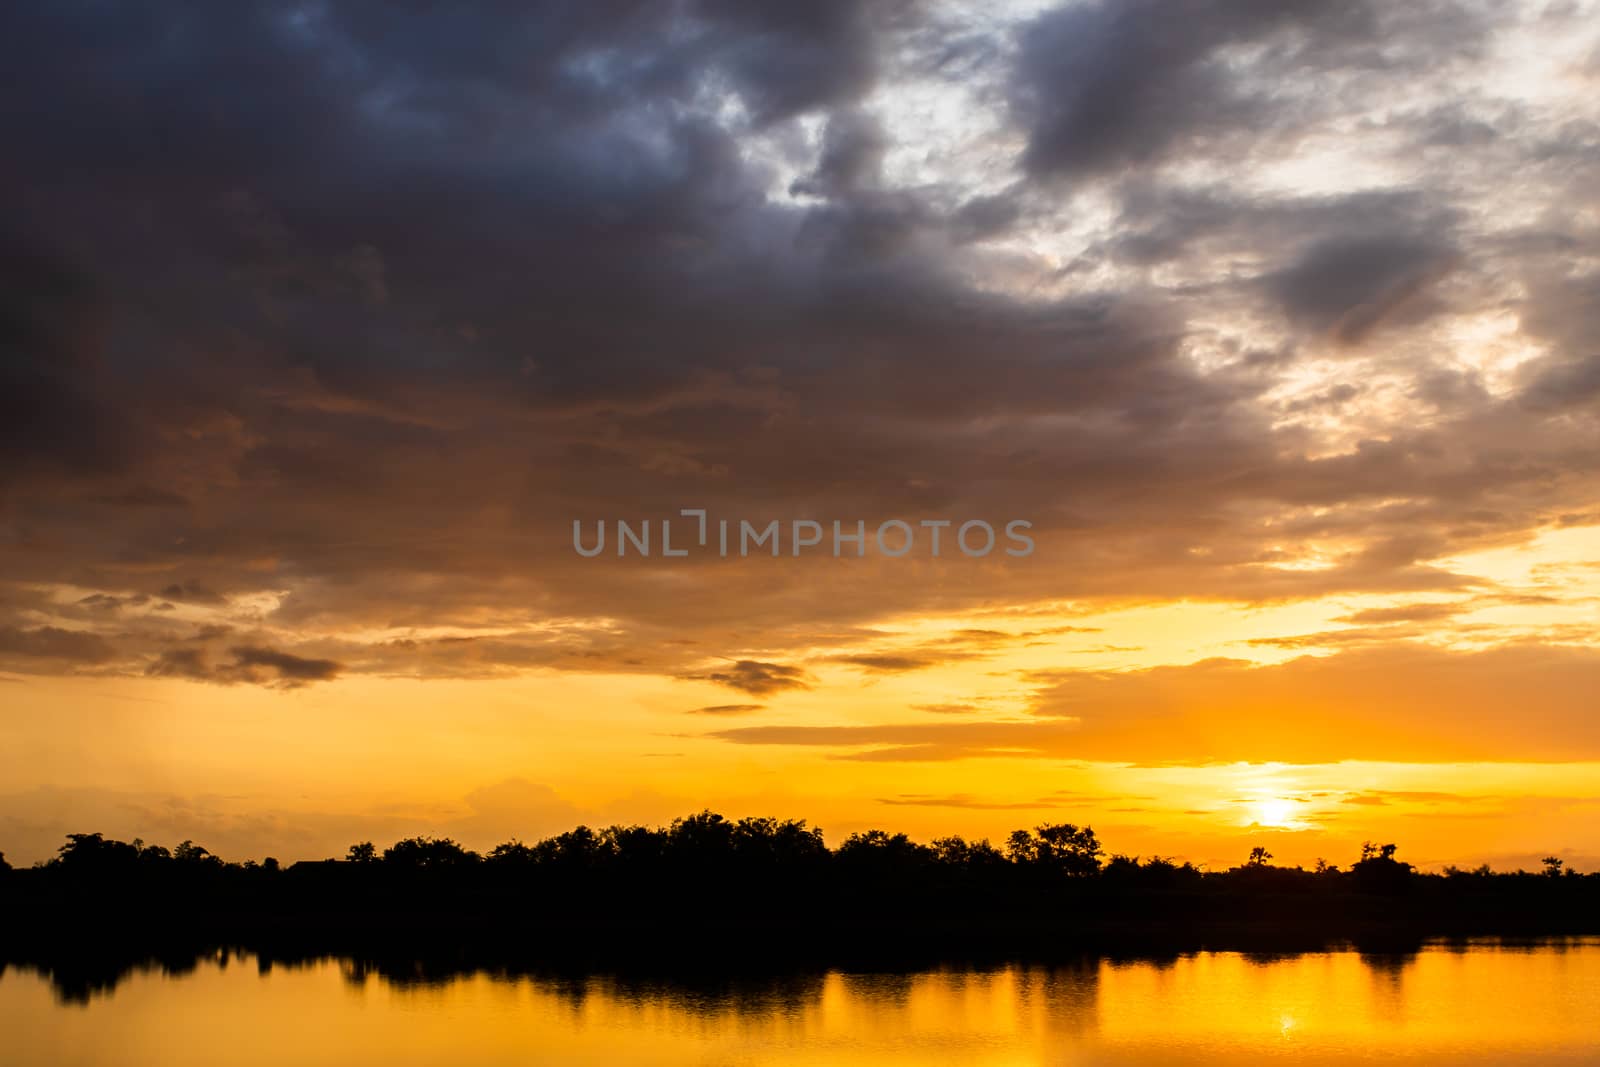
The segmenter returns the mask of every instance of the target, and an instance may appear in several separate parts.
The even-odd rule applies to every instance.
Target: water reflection
[[[224,951],[144,962],[127,970],[0,968],[0,1059],[19,1064],[383,1063],[726,1064],[922,1064],[938,1058],[965,1064],[1233,1062],[1246,1055],[1290,1054],[1295,1062],[1343,1062],[1357,1053],[1410,1062],[1596,1062],[1600,1041],[1590,1021],[1600,1014],[1600,940],[1580,939],[1531,945],[1443,944],[1403,953],[1322,952],[1288,956],[1209,952],[1143,960],[1084,959],[1055,964],[936,968],[911,972],[824,971],[669,978],[646,974],[570,974],[453,968],[436,962],[276,959]]]

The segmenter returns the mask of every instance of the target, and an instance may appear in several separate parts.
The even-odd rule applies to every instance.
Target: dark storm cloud
[[[872,85],[879,64],[874,42],[875,23],[910,5],[898,0],[879,2],[856,0],[820,0],[800,5],[781,0],[701,0],[690,9],[715,25],[713,50],[737,82],[757,122],[771,122],[810,109],[854,100]]]
[[[888,146],[883,130],[875,120],[858,112],[841,112],[831,117],[825,129],[817,164],[811,175],[794,183],[793,189],[797,192],[826,196],[856,191],[879,182],[884,153]]]
[[[1458,234],[1466,222],[1460,207],[1441,194],[1417,187],[1316,196],[1249,196],[1227,189],[1167,186],[1144,178],[1130,178],[1121,184],[1119,227],[1101,251],[1111,261],[1134,268],[1173,267],[1192,269],[1220,258],[1262,263],[1262,269],[1237,293],[1283,319],[1296,343],[1328,342],[1356,353],[1382,327],[1416,326],[1453,308],[1439,290],[1465,265]],[[1315,397],[1300,397],[1284,407],[1290,414],[1345,403],[1361,395],[1360,385],[1344,381]],[[1445,370],[1433,370],[1431,389],[1445,388]],[[1218,293],[1207,289],[1203,298],[1215,299]]]
[[[1400,13],[1370,2],[1336,4],[1266,0],[1190,0],[1175,4],[1149,0],[1099,1],[1052,8],[1019,31],[1020,57],[1011,87],[1013,106],[1029,137],[1021,162],[1033,175],[1091,176],[1164,161],[1187,151],[1203,151],[1230,137],[1292,131],[1307,120],[1310,109],[1295,93],[1306,76],[1330,67],[1380,70],[1412,62],[1422,67],[1437,54],[1447,55],[1475,35],[1477,17],[1461,4],[1419,5]],[[1260,50],[1253,56],[1239,54],[1246,48]]]
[[[1022,57],[1017,70],[1014,104],[1029,134],[1024,164],[1033,174],[1082,173],[1148,162],[1163,155],[1182,139],[1213,129],[1239,125],[1260,113],[1248,98],[1234,93],[1223,71],[1207,61],[1212,50],[1246,32],[1250,25],[1233,19],[1218,24],[1193,5],[1099,3],[1064,6],[1041,15],[1023,34]],[[1230,15],[1228,4],[1208,5]],[[1269,29],[1264,19],[1256,32]]]
[[[1452,251],[1437,244],[1394,236],[1375,236],[1365,238],[1332,240],[1312,247],[1295,263],[1271,281],[1271,288],[1288,315],[1319,332],[1328,332],[1341,344],[1357,344],[1387,319],[1415,305],[1429,284],[1437,280],[1450,265]]]
[[[172,627],[158,612],[238,628],[240,648],[286,648],[354,675],[488,677],[537,667],[697,676],[752,693],[811,684],[786,663],[844,646],[883,665],[932,664],[997,645],[862,649],[864,625],[887,614],[1074,598],[1223,597],[1243,599],[1470,588],[1438,559],[1516,539],[1597,497],[1592,280],[1570,274],[1592,239],[1550,217],[1499,232],[1493,208],[1513,176],[1528,196],[1581,205],[1591,135],[1446,79],[1474,57],[1484,20],[1466,5],[1277,5],[1253,0],[1065,5],[1020,28],[902,3],[680,2],[528,7],[46,4],[5,9],[0,60],[37,105],[0,114],[4,142],[0,397],[0,578],[12,589],[70,585],[70,597],[0,601],[0,622],[19,632],[115,615],[115,669],[215,679],[219,670],[310,682],[319,670],[213,651],[168,657]],[[750,518],[1032,518],[1042,549],[1025,567],[786,559],[783,566],[572,559],[573,517],[666,517],[695,504]],[[1337,191],[1264,190],[1236,176],[1244,162],[1283,162],[1338,120],[1348,143],[1392,139],[1404,182],[1362,178]],[[1450,343],[1426,332],[1453,313],[1516,311],[1545,350],[1504,383],[1448,361]],[[961,128],[937,107],[884,108],[910,78],[959,92],[980,131],[948,161],[914,127]],[[1293,386],[1330,341],[1361,379]],[[1096,212],[1057,177],[1102,184],[1108,223],[1079,231]],[[458,627],[456,636],[340,639],[340,632]],[[1397,392],[1429,407],[1428,418],[1390,417]],[[1332,545],[1323,568],[1290,566],[1311,543]],[[1194,163],[1201,178],[1167,175],[1155,162]],[[712,650],[756,667],[708,667]]]
[[[0,484],[33,473],[84,475],[110,474],[128,465],[134,443],[128,421],[98,373],[102,359],[100,329],[102,310],[91,279],[22,235],[0,231]]]

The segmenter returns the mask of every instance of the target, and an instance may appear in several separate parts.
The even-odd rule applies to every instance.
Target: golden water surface
[[[593,977],[581,979],[511,978],[480,974],[431,982],[395,982],[340,961],[263,969],[251,958],[210,959],[186,975],[141,971],[86,1001],[62,998],[45,976],[12,966],[0,978],[0,1063],[20,1065],[445,1064],[993,1065],[1395,1061],[1418,1063],[1600,1063],[1600,940],[1529,946],[1432,946],[1402,957],[1339,952],[1268,957],[1203,952],[1171,960],[936,970],[907,974],[827,973],[692,985]]]

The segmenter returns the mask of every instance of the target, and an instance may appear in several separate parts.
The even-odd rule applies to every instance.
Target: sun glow
[[[1297,816],[1297,803],[1294,799],[1280,796],[1271,796],[1250,801],[1249,810],[1251,816],[1250,822],[1256,825],[1282,829],[1297,829],[1305,825]]]

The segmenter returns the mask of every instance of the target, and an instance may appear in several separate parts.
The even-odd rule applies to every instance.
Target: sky
[[[661,823],[698,809],[810,819],[833,844],[866,827],[990,838],[1044,822],[1090,823],[1111,851],[1229,867],[1261,843],[1282,863],[1350,862],[1370,838],[1423,867],[1600,863],[1600,13],[1596,4],[1230,0],[1032,3],[720,0],[430,4],[112,4],[64,0],[0,13],[0,61],[13,102],[0,121],[0,848],[13,864],[47,859],[68,831],[201,843],[228,859],[339,856],[351,841],[445,834],[478,848],[589,824]],[[777,521],[779,550],[716,551],[718,525]],[[618,522],[655,534],[649,554],[620,539]]]

